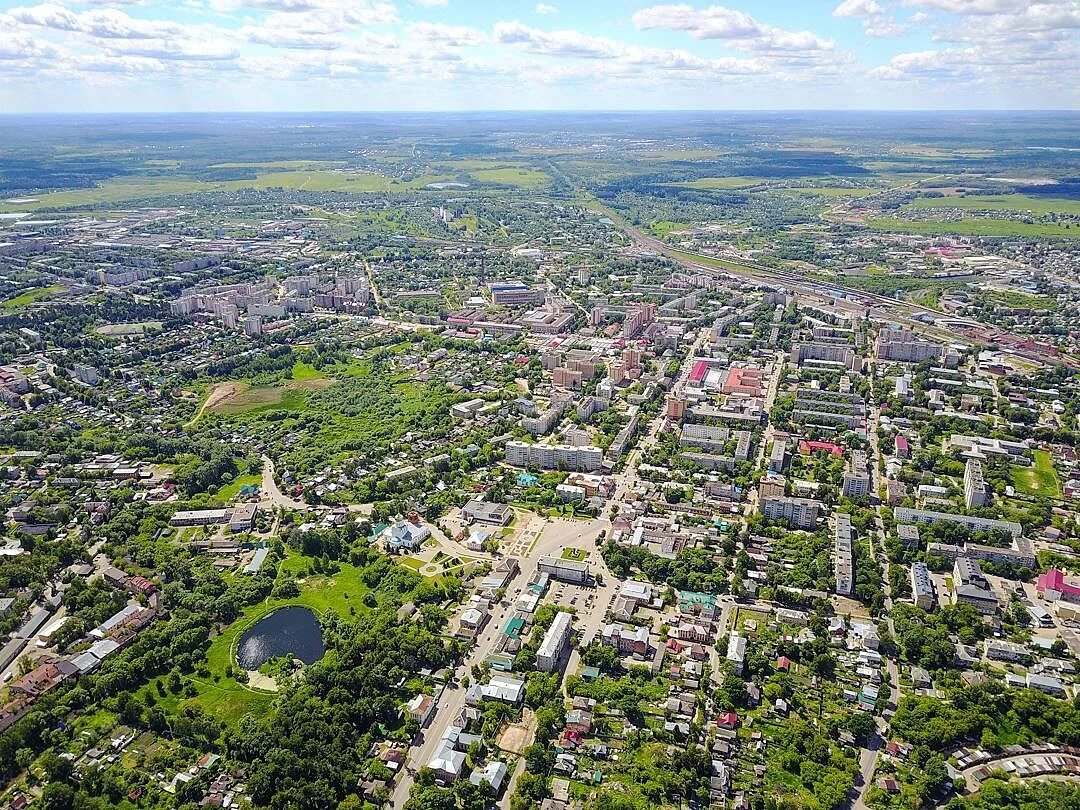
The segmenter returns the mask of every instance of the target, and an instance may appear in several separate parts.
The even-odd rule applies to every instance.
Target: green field
[[[302,381],[319,379],[323,379],[324,375],[320,371],[309,364],[301,362],[296,362],[291,371],[291,376],[293,380]]]
[[[551,179],[545,173],[535,169],[518,167],[498,167],[500,168],[481,169],[473,170],[470,174],[482,183],[505,185],[526,189],[533,189],[547,186]]]
[[[232,388],[224,397],[218,397],[216,386],[205,401],[198,415],[204,411],[226,416],[248,415],[273,410],[301,411],[305,409],[309,393],[330,386],[333,381],[324,377],[313,368],[299,364],[300,369],[294,368],[292,373],[301,375],[288,382],[265,385],[252,385],[247,380],[221,384]]]
[[[664,184],[667,185],[707,190],[744,188],[765,182],[763,178],[749,177],[707,177],[693,180]]]
[[[869,227],[879,230],[925,235],[944,234],[953,234],[992,237],[1008,237],[1015,236],[1080,238],[1080,226],[1072,230],[1063,224],[1049,223],[1027,223],[1019,221],[967,218],[956,221],[923,220],[917,221],[894,218],[875,218],[866,222]]]
[[[123,336],[143,334],[148,331],[156,330],[160,330],[163,325],[161,321],[147,321],[138,323],[108,324],[99,326],[94,329],[95,333],[106,336]]]
[[[76,208],[102,204],[119,204],[136,200],[210,192],[234,192],[247,189],[265,190],[270,189],[299,190],[318,192],[345,192],[360,193],[383,192],[404,192],[422,189],[430,183],[454,179],[444,175],[425,175],[409,180],[394,179],[378,174],[324,170],[286,170],[280,171],[259,172],[253,180],[205,181],[191,177],[141,177],[110,180],[94,188],[55,192],[34,196],[34,202],[21,204],[0,202],[0,212]]]
[[[27,306],[39,300],[60,292],[65,291],[65,287],[54,285],[32,289],[5,301],[0,304],[0,308],[12,310]]]
[[[254,162],[229,162],[213,164],[208,167],[212,169],[240,169],[244,168],[257,169],[290,170],[319,170],[344,165],[344,161],[294,160],[282,160],[278,161]]]
[[[649,227],[649,231],[659,238],[664,238],[675,232],[686,230],[692,226],[687,223],[674,222],[667,220],[661,220],[650,223]]]
[[[1032,467],[1013,467],[1011,471],[1012,482],[1017,490],[1033,496],[1039,496],[1058,499],[1062,497],[1062,488],[1050,454],[1046,451],[1036,450],[1033,455],[1034,461]]]
[[[243,487],[251,485],[260,486],[262,481],[262,474],[247,474],[238,476],[230,483],[223,486],[213,495],[215,499],[227,502],[235,498]]]
[[[570,560],[579,562],[584,560],[588,553],[584,550],[572,547],[566,547],[562,553],[562,559]]]
[[[801,187],[777,189],[779,190],[813,196],[846,197],[864,197],[879,193],[881,189],[872,188],[832,187],[820,187],[805,186]]]
[[[1080,200],[1013,194],[997,195],[948,196],[944,197],[921,197],[915,200],[913,204],[916,208],[953,208],[969,210],[1001,210],[1027,212],[1038,215],[1051,213],[1072,214],[1080,214]]]

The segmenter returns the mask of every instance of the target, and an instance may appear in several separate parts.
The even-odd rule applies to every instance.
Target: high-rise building
[[[853,552],[854,532],[849,514],[838,513],[836,519],[834,550],[835,582],[836,593],[849,597],[853,592],[854,581],[853,560]]]
[[[965,503],[968,509],[988,505],[991,498],[990,491],[985,481],[981,462],[975,458],[969,458],[965,466],[964,483]]]

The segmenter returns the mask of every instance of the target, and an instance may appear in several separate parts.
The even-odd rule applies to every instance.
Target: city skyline
[[[0,104],[6,112],[371,111],[749,109],[1073,109],[1078,107],[1080,1],[1029,3],[1016,0],[928,0],[701,4],[652,2],[554,3],[512,2],[498,5],[451,0],[401,2],[322,0],[188,0],[180,4],[156,2],[9,2],[0,2]]]

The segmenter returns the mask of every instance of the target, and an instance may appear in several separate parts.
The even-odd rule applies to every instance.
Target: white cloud
[[[905,5],[930,8],[948,12],[953,14],[968,15],[1015,13],[1023,11],[1030,3],[1026,0],[907,0]],[[1071,4],[1070,0],[1065,1]]]
[[[886,16],[874,16],[863,21],[863,28],[865,33],[869,36],[877,38],[886,38],[902,36],[910,31],[912,26],[907,23],[902,23]]]
[[[533,55],[591,60],[588,68],[576,67],[567,71],[557,71],[555,75],[575,75],[584,70],[601,71],[607,74],[648,78],[650,73],[662,72],[676,74],[694,73],[715,78],[722,78],[753,75],[765,72],[767,68],[764,61],[732,57],[706,58],[678,49],[665,49],[635,46],[613,39],[589,36],[573,30],[543,31],[529,27],[518,21],[496,23],[492,37],[497,44],[516,47]]]
[[[761,23],[747,13],[720,6],[710,6],[700,10],[685,4],[652,6],[636,12],[631,19],[639,30],[660,29],[682,31],[699,40],[720,39],[728,41],[734,46],[752,50],[767,51],[796,51],[833,50],[834,43],[809,31],[789,31]]]
[[[211,7],[220,13],[230,14],[242,9],[248,9],[287,13],[322,12],[333,12],[349,19],[359,25],[393,24],[399,21],[396,8],[392,3],[379,0],[209,0]]]
[[[534,12],[539,15],[551,15],[559,13],[559,9],[555,6],[541,2],[535,6]]]
[[[449,4],[449,0],[412,0],[417,5],[423,7],[447,7]]]
[[[518,21],[496,23],[493,29],[495,41],[500,44],[520,46],[531,53],[547,55],[583,58],[604,58],[616,56],[622,51],[622,44],[606,38],[589,36],[574,30],[560,30],[547,32],[532,28]]]
[[[427,43],[457,48],[482,45],[489,39],[485,33],[476,29],[465,26],[457,26],[440,23],[422,22],[409,24],[405,29],[406,37],[423,40]]]
[[[104,38],[145,38],[166,36],[182,32],[186,26],[163,21],[152,21],[135,18],[122,11],[111,9],[90,10],[77,12],[55,3],[47,3],[29,7],[15,7],[7,13],[18,22],[28,25],[70,32],[76,32]]]
[[[867,17],[884,13],[884,9],[874,0],[845,0],[833,10],[832,16],[840,18],[856,18]]]

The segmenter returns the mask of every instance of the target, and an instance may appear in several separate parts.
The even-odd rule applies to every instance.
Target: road
[[[875,504],[875,531],[870,533],[869,538],[871,554],[878,560],[882,567],[885,609],[887,614],[886,622],[892,637],[897,638],[892,618],[893,602],[890,595],[890,565],[884,546],[886,534],[881,512],[880,492],[884,484],[881,472],[882,460],[878,445],[878,428],[880,413],[877,404],[871,403],[868,415],[867,433],[870,446],[872,485],[871,499]],[[866,793],[872,785],[879,750],[883,743],[882,734],[887,732],[887,724],[877,717],[878,727],[872,736],[867,747],[862,750],[860,758],[861,783],[858,796],[853,806],[857,810],[863,810],[866,806],[865,801]],[[894,711],[900,696],[899,672],[893,657],[884,657],[888,679],[885,684],[890,689],[888,707]],[[874,375],[874,367],[866,372]]]
[[[558,519],[548,521],[529,557],[519,560],[520,571],[508,584],[508,596],[494,611],[484,631],[456,670],[455,682],[460,683],[461,676],[470,675],[472,666],[477,665],[495,651],[499,636],[516,600],[515,589],[520,589],[536,575],[539,558],[546,555],[560,556],[564,548],[571,546],[591,551],[593,564],[603,576],[604,584],[595,588],[594,609],[586,616],[584,624],[575,626],[583,638],[590,638],[598,632],[605,611],[598,607],[609,602],[617,584],[607,572],[595,551],[596,539],[601,531],[610,531],[610,522],[602,517],[589,521]],[[427,764],[444,734],[465,704],[465,689],[450,683],[438,698],[436,712],[418,745],[411,747],[407,759],[407,767],[398,780],[391,797],[391,807],[402,808],[406,802],[417,771]],[[506,789],[506,795],[511,795],[519,772],[516,771]],[[552,590],[558,589],[560,584],[552,583]]]
[[[262,488],[262,497],[277,506],[284,508],[301,511],[310,511],[313,507],[301,501],[296,500],[284,494],[277,485],[275,478],[275,470],[273,461],[269,456],[263,455]]]
[[[783,352],[777,351],[765,396],[763,407],[766,414],[770,413],[779,391],[780,382],[784,373],[785,356]],[[775,429],[770,419],[767,424],[759,445],[754,466],[755,470],[761,469],[765,463],[765,456],[768,446],[775,438]],[[743,512],[748,517],[757,510],[758,492],[756,488],[751,488],[746,496],[746,500]]]

